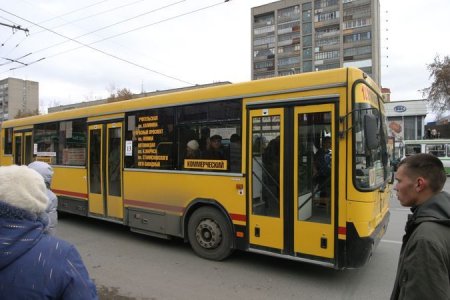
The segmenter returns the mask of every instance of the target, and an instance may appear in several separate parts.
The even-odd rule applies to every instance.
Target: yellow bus
[[[378,87],[365,73],[355,68],[345,68],[183,91],[6,121],[1,126],[0,165],[27,164],[35,159],[51,163],[55,172],[51,188],[58,195],[60,211],[122,224],[139,233],[165,238],[177,237],[189,242],[194,252],[201,257],[214,260],[223,260],[236,249],[318,264],[338,269],[359,267],[365,264],[386,230],[389,218],[388,204],[392,178],[388,156],[384,106]]]

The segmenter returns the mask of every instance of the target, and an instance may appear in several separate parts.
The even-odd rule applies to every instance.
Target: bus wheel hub
[[[210,219],[206,219],[201,221],[198,225],[196,229],[196,238],[199,244],[203,247],[209,249],[217,248],[222,240],[222,236],[220,228],[215,222]]]

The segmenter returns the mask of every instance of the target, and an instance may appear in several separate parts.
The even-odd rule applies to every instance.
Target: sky
[[[135,93],[148,92],[221,81],[239,82],[251,80],[251,8],[273,2],[269,0],[149,0],[0,0],[0,23],[21,27],[15,30],[0,24],[0,79],[11,77],[39,82],[40,96],[40,110],[45,112],[48,107],[106,98],[114,90],[126,88]],[[447,31],[450,26],[450,0],[380,0],[381,26],[381,86],[391,89],[391,101],[423,99],[420,90],[431,85],[427,68],[437,54],[443,57],[450,54],[450,42]]]

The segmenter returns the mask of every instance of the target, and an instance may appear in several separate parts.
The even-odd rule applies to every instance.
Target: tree
[[[125,100],[132,99],[133,94],[132,93],[129,89],[125,88],[121,89],[118,89],[116,92],[112,91],[109,97],[108,96],[107,102],[112,102],[121,101]]]
[[[450,109],[450,56],[445,56],[442,61],[438,54],[434,59],[434,62],[426,66],[430,72],[430,76],[429,78],[433,80],[431,86],[422,90],[422,94],[427,100],[432,110],[439,115],[446,112]]]

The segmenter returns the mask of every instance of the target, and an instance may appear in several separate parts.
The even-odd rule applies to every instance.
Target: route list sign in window
[[[161,161],[169,161],[168,155],[160,155],[158,152],[158,142],[164,134],[164,129],[160,127],[158,120],[158,115],[152,116],[142,116],[138,117],[137,129],[135,129],[135,135],[137,139],[138,163],[139,167],[161,167]]]

